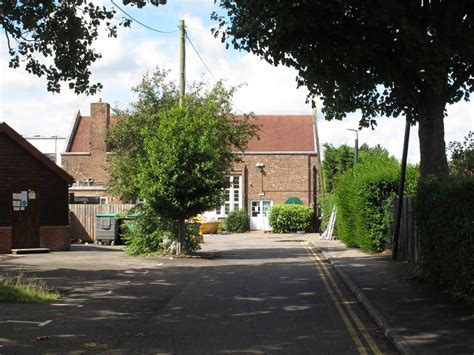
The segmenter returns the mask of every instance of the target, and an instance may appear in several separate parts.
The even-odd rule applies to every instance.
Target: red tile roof
[[[315,152],[313,118],[311,115],[257,115],[256,122],[260,127],[260,131],[258,132],[259,140],[255,136],[248,144],[247,152]]]
[[[90,152],[90,134],[91,116],[79,116],[78,120],[79,120],[75,134],[72,138],[72,142],[70,150],[67,152]],[[117,122],[118,118],[114,116],[110,116],[110,124],[112,125]]]
[[[80,116],[79,121],[71,147],[70,152],[90,152],[90,132],[91,116]]]
[[[259,139],[255,136],[248,144],[247,152],[315,152],[314,139],[313,117],[310,115],[255,115],[256,123],[260,128],[258,133]],[[90,152],[90,116],[80,116],[75,136],[73,137],[70,152]],[[117,117],[111,117],[111,125],[117,121]]]

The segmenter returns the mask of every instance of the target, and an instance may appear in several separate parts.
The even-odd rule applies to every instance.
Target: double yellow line
[[[308,252],[318,271],[334,304],[355,344],[360,354],[368,354],[368,349],[365,344],[364,346],[363,339],[368,346],[373,354],[382,354],[382,353],[353,309],[352,304],[345,296],[339,287],[326,263],[323,262],[323,261],[316,251],[315,245],[311,242],[302,243],[302,244]]]

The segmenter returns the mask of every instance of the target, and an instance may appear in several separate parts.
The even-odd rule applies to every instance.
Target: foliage
[[[23,273],[20,273],[15,277],[4,275],[0,275],[0,302],[32,303],[50,302],[58,300],[60,297],[59,293],[50,290],[44,281],[32,278],[25,277]]]
[[[232,114],[231,98],[236,88],[226,89],[220,81],[210,88],[203,82],[198,82],[191,85],[182,107],[178,106],[176,85],[167,81],[167,72],[159,70],[152,75],[146,75],[140,85],[135,88],[139,98],[128,110],[118,111],[121,118],[111,132],[108,141],[115,154],[110,155],[111,171],[111,180],[108,188],[115,194],[128,198],[139,198],[145,200],[145,208],[154,212],[164,218],[180,221],[179,250],[183,241],[184,220],[213,208],[222,203],[224,191],[229,185],[229,180],[225,175],[240,157],[232,152],[245,150],[247,143],[257,130],[256,125],[252,123],[252,115],[236,116]]]
[[[286,204],[274,205],[270,210],[269,219],[269,223],[274,233],[290,233],[300,231],[309,231],[311,227],[313,218],[313,210],[308,206],[304,205]]]
[[[450,174],[458,176],[474,176],[474,132],[470,131],[466,137],[464,137],[464,142],[458,142],[454,141],[449,143],[448,150],[451,156],[451,160],[449,165],[450,169]]]
[[[176,246],[174,243],[178,230],[177,222],[160,216],[152,211],[146,211],[138,216],[135,220],[128,222],[128,226],[127,233],[122,236],[125,243],[124,250],[127,254],[134,255],[147,255],[176,254]],[[186,239],[188,248],[187,252],[192,253],[198,250],[199,246],[194,237],[198,235],[199,231],[199,226],[195,223],[186,223]]]
[[[308,88],[310,98],[319,97],[323,100],[323,112],[327,119],[343,119],[347,113],[359,110],[362,116],[359,124],[364,127],[374,126],[377,116],[404,116],[411,122],[419,122],[421,174],[448,174],[448,169],[445,148],[443,123],[446,105],[468,99],[474,88],[472,77],[474,73],[474,3],[468,0],[434,1],[303,1],[282,0],[277,2],[245,0],[218,0],[225,14],[213,13],[212,18],[218,23],[212,32],[234,48],[254,53],[275,66],[281,64],[295,68],[299,74],[296,82]]]
[[[326,143],[324,145],[324,159],[322,163],[322,168],[324,176],[325,186],[325,190],[329,192],[333,192],[336,183],[337,177],[352,167],[354,164],[355,149],[344,144],[336,148],[331,144]],[[389,154],[388,150],[379,145],[370,148],[367,144],[362,144],[359,149],[359,154],[358,161],[361,162],[372,155],[386,156],[388,158]]]
[[[322,168],[324,179],[325,191],[330,193],[334,190],[335,182],[336,177],[343,173],[348,169],[352,167],[354,163],[354,149],[344,144],[337,148],[330,144],[325,143],[323,146],[324,148],[324,157],[322,163]]]
[[[320,227],[321,231],[325,231],[327,227],[329,222],[330,216],[334,206],[335,202],[335,197],[334,193],[326,193],[325,196],[321,196],[320,198],[321,214],[321,223]],[[337,234],[337,232],[334,233]]]
[[[424,277],[446,287],[459,291],[468,296],[472,301],[474,297],[474,177],[431,177],[421,180],[416,197],[416,220],[420,246],[420,260],[419,265],[421,273]]]
[[[400,172],[399,165],[395,158],[389,157],[384,153],[369,155],[361,162],[341,175],[337,183],[335,198],[338,211],[336,223],[337,227],[337,234],[346,244],[359,247],[364,250],[377,252],[386,249],[389,243],[388,233],[393,213],[393,201],[397,191]],[[418,176],[417,168],[408,166],[406,190],[406,194],[413,194],[412,189]]]
[[[124,110],[114,107],[114,116],[121,118],[108,132],[107,142],[113,150],[113,154],[108,155],[110,178],[107,188],[113,194],[121,197],[125,200],[131,200],[139,198],[138,178],[136,162],[144,155],[144,126],[151,130],[158,128],[159,120],[157,113],[171,108],[178,101],[179,91],[174,82],[169,81],[168,77],[169,71],[157,69],[151,74],[145,74],[140,84],[131,90],[137,95],[137,101],[131,104],[129,108]],[[190,88],[189,95],[194,95],[196,90],[194,86]]]
[[[224,230],[230,232],[235,232],[240,233],[247,232],[250,228],[250,220],[248,215],[245,210],[234,210],[229,213],[225,219],[224,224]]]
[[[0,23],[5,32],[10,58],[9,67],[18,68],[23,64],[26,71],[39,77],[46,76],[48,91],[59,92],[61,88],[61,82],[66,82],[71,89],[76,93],[94,94],[103,87],[100,83],[91,84],[89,80],[91,73],[89,67],[102,56],[94,48],[94,43],[102,29],[105,29],[109,37],[117,37],[117,26],[130,26],[131,21],[127,19],[117,19],[116,10],[97,5],[93,2],[69,0],[57,1],[21,1],[6,0],[1,3]],[[123,0],[123,4],[130,4],[141,8],[147,3],[143,0]],[[150,2],[156,6],[167,1],[154,0]]]

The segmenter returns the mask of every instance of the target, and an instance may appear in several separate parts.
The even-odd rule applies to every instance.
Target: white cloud
[[[78,108],[84,114],[89,114],[90,103],[100,98],[112,104],[118,101],[123,108],[135,98],[129,89],[138,83],[145,72],[154,70],[155,66],[171,70],[170,78],[178,78],[178,61],[179,33],[161,34],[146,30],[135,23],[130,29],[120,29],[118,39],[102,36],[96,45],[104,57],[92,66],[92,82],[101,81],[105,90],[93,97],[82,95],[78,96],[66,89],[60,94],[47,93],[44,79],[39,79],[27,73],[22,69],[13,70],[8,68],[8,58],[3,39],[0,61],[1,70],[0,87],[0,121],[5,121],[23,135],[67,135],[74,113]],[[185,19],[190,39],[215,77],[225,79],[230,86],[248,83],[237,92],[234,102],[240,110],[262,114],[311,114],[311,106],[305,103],[307,92],[305,88],[297,89],[295,70],[285,67],[274,67],[251,54],[226,50],[224,45],[210,34],[209,15],[213,6],[212,1],[183,1],[145,12],[151,21],[158,23],[156,27],[164,29],[174,29],[178,18]],[[372,146],[379,143],[400,159],[403,141],[404,118],[381,118],[375,131],[366,128],[359,133],[359,144],[367,143]],[[468,102],[447,107],[448,116],[445,121],[446,142],[462,139],[468,131],[474,129],[474,103]],[[354,134],[346,128],[357,128],[359,117],[353,113],[343,121],[319,121],[320,143],[344,144],[354,144]],[[197,80],[203,73],[210,77],[188,41],[187,48],[186,76],[188,81]],[[412,127],[409,154],[409,162],[417,162],[419,158],[417,127]],[[317,102],[319,112],[322,104]]]

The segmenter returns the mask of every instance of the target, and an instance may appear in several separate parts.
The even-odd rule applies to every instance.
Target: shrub
[[[363,161],[347,171],[337,179],[335,198],[338,211],[336,223],[338,235],[342,241],[351,246],[359,247],[367,251],[379,252],[385,250],[390,244],[389,228],[393,217],[393,203],[398,187],[400,169],[397,160],[384,154],[367,156]],[[412,190],[418,177],[417,168],[409,167],[407,174],[407,190]]]
[[[329,221],[329,219],[335,203],[335,195],[332,193],[326,193],[324,197],[321,196],[319,200],[320,200],[321,210],[321,222],[320,227],[321,231],[323,231],[327,228]]]
[[[309,206],[303,205],[284,204],[282,205],[275,205],[270,209],[269,222],[274,232],[279,233],[288,233],[300,231],[309,231],[311,227],[313,216],[313,210]]]
[[[422,180],[419,185],[417,194],[415,211],[420,251],[419,269],[423,277],[436,283],[463,293],[473,300],[474,294],[474,177],[435,177],[431,176]]]
[[[174,254],[174,243],[177,239],[178,225],[176,221],[157,216],[148,211],[137,217],[133,222],[128,223],[129,227],[127,233],[122,236],[125,243],[124,249],[127,254],[134,255],[169,254]],[[186,252],[194,252],[199,249],[199,245],[194,236],[199,235],[199,224],[193,223],[186,223]]]
[[[229,213],[224,222],[224,229],[229,232],[235,232],[240,233],[247,232],[250,228],[250,222],[248,214],[245,210],[234,210]]]

